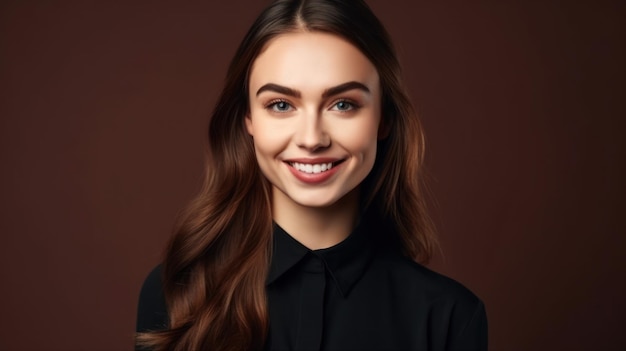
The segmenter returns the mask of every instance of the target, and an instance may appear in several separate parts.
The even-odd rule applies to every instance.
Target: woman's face
[[[271,40],[254,62],[250,73],[249,90],[250,112],[246,119],[246,127],[254,142],[257,161],[264,175],[273,185],[274,201],[286,201],[309,207],[324,207],[332,205],[359,185],[372,169],[376,155],[378,130],[381,117],[381,96],[379,78],[376,68],[356,47],[338,36],[319,32],[296,32],[281,35]]]

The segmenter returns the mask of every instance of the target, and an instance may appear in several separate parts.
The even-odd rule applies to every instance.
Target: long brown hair
[[[389,239],[400,242],[406,256],[422,263],[428,262],[436,242],[420,185],[424,146],[422,129],[401,82],[400,67],[389,37],[382,25],[363,1],[351,0],[277,0],[263,11],[246,34],[229,67],[224,87],[212,115],[209,126],[209,153],[204,184],[200,192],[180,218],[166,252],[163,273],[164,292],[169,314],[169,330],[138,334],[138,344],[157,350],[254,350],[263,349],[269,325],[265,287],[265,282],[271,255],[272,233],[271,188],[258,167],[251,138],[246,132],[244,119],[248,111],[248,75],[254,60],[270,39],[284,33],[302,30],[328,32],[344,38],[357,47],[378,69],[382,91],[382,114],[381,131],[385,136],[380,140],[374,168],[362,185],[365,207],[373,206],[381,219],[393,223],[395,236]]]

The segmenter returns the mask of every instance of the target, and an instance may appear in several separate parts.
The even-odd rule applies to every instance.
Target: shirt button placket
[[[305,264],[302,285],[300,306],[299,329],[296,345],[296,350],[320,350],[323,331],[324,303],[325,279],[325,272],[324,265],[320,258],[312,255]]]

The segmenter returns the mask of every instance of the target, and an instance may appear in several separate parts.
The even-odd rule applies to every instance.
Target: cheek
[[[246,116],[245,119],[245,124],[246,130],[249,135],[254,136],[254,135],[251,118],[248,116]]]
[[[277,154],[284,148],[285,140],[283,128],[271,123],[261,123],[257,120],[254,120],[254,122],[250,122],[250,126],[249,130],[251,130],[253,135],[253,142],[256,150],[257,156],[268,156]]]
[[[366,120],[361,123],[354,125],[342,127],[337,129],[341,133],[337,135],[337,139],[341,141],[342,145],[356,154],[361,154],[367,158],[374,158],[377,144],[378,124],[376,120]]]

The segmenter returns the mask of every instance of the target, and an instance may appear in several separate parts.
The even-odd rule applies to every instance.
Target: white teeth
[[[292,162],[291,165],[298,171],[310,174],[319,173],[327,171],[331,169],[332,167],[332,162],[327,163],[315,164],[307,164],[295,162]]]

